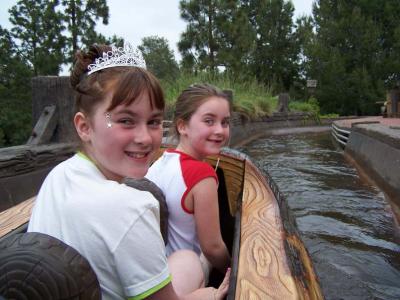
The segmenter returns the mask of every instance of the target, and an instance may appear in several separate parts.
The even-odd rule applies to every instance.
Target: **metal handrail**
[[[333,122],[332,124],[332,130],[331,132],[333,137],[338,143],[344,147],[346,146],[349,136],[351,131],[346,130],[338,128]]]
[[[333,123],[332,122],[332,126],[336,131],[344,133],[348,135],[350,134],[350,131],[342,129],[341,129],[338,127]]]
[[[341,140],[335,131],[332,131],[332,135],[337,142],[344,146],[346,146],[347,140],[346,138],[346,141]]]

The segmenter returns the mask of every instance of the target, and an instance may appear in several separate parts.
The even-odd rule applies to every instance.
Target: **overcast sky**
[[[170,47],[179,61],[180,57],[176,45],[180,37],[180,34],[185,30],[186,24],[180,17],[179,10],[179,0],[107,0],[110,11],[109,25],[105,26],[101,24],[98,27],[99,32],[108,37],[116,35],[134,44],[140,44],[143,37],[154,36],[165,37],[169,42]],[[1,0],[0,13],[0,26],[10,29],[8,10],[17,3],[17,0]],[[292,0],[295,8],[295,17],[305,14],[311,14],[311,9],[313,0]]]

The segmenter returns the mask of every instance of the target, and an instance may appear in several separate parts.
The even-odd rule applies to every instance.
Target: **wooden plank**
[[[223,169],[224,173],[224,177],[226,184],[228,188],[227,195],[228,193],[228,198],[230,213],[233,216],[235,216],[237,209],[237,200],[239,196],[242,192],[244,173],[244,159],[239,158],[228,154],[221,154],[219,163],[218,161],[218,156],[208,157],[206,161],[214,167],[218,164],[218,168]]]
[[[36,197],[32,197],[22,202],[17,205],[10,208],[0,213],[0,238],[11,232],[29,221],[34,203]]]
[[[57,124],[56,105],[47,105],[43,110],[34,128],[30,137],[27,142],[27,144],[33,145],[49,143],[50,142]]]
[[[242,205],[241,228],[241,232],[237,280],[235,299],[299,299],[303,298],[298,292],[287,261],[284,243],[284,234],[278,205],[272,192],[267,185],[263,176],[252,163],[246,162]]]

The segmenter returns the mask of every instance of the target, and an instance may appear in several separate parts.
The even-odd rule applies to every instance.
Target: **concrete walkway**
[[[373,123],[375,122],[388,127],[398,127],[399,130],[400,128],[400,118],[384,118],[381,116],[372,116],[370,117],[360,117],[352,119],[350,119],[338,120],[334,122],[340,127],[345,127],[350,128],[354,125],[356,124],[360,124],[365,123],[363,124]]]
[[[350,128],[350,135],[345,147],[345,156],[352,160],[360,170],[376,183],[385,194],[392,204],[393,211],[400,224],[400,118],[364,117],[366,118],[359,118],[340,120],[334,121],[334,124],[342,128]]]

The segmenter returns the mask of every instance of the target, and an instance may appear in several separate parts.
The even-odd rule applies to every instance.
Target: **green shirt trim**
[[[164,287],[171,282],[172,279],[170,274],[166,279],[159,284],[147,291],[141,294],[131,297],[128,298],[128,300],[139,300],[144,299],[151,295],[159,290]]]
[[[77,155],[93,163],[93,161],[86,155],[82,152],[80,150],[79,152],[78,150]]]

